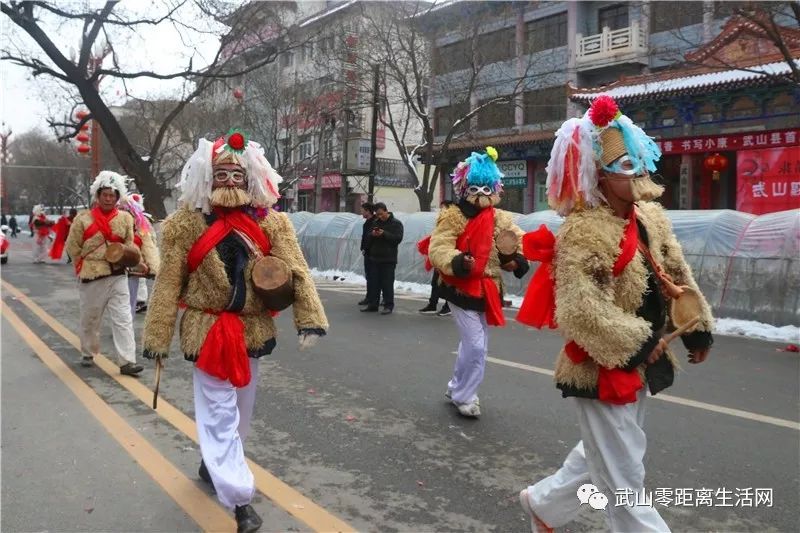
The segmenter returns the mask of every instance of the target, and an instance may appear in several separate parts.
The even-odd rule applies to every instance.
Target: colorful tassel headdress
[[[143,202],[143,196],[137,193],[132,193],[121,198],[119,202],[119,206],[130,213],[134,218],[136,229],[144,233],[148,233],[153,229],[147,213],[145,212]]]
[[[598,186],[598,167],[614,172],[613,163],[626,154],[633,162],[635,174],[639,175],[645,172],[654,172],[661,153],[655,142],[626,116],[621,113],[615,101],[607,95],[601,95],[593,101],[591,106],[581,119],[573,118],[566,121],[556,133],[556,138],[547,167],[547,192],[549,205],[561,215],[565,216],[575,210],[599,205],[605,200]]]
[[[491,188],[494,193],[499,193],[502,189],[502,179],[504,176],[497,166],[496,161],[498,157],[498,153],[496,149],[490,146],[486,148],[484,153],[472,152],[468,158],[458,164],[451,177],[454,189],[458,196],[464,196],[469,186],[487,186]]]
[[[263,149],[259,143],[249,140],[247,135],[238,129],[232,129],[225,138],[220,137],[213,143],[205,139],[200,139],[197,149],[187,161],[182,171],[178,186],[182,191],[179,202],[192,209],[199,209],[208,215],[211,211],[210,200],[213,182],[213,166],[225,163],[237,164],[247,171],[248,191],[251,198],[251,206],[258,208],[272,207],[280,197],[278,186],[283,180],[266,159]]]

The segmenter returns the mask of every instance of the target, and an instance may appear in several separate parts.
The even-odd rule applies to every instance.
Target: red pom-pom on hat
[[[592,103],[588,113],[591,120],[594,125],[600,128],[606,127],[611,121],[615,119],[620,112],[618,107],[613,98],[607,95],[599,95]]]
[[[238,151],[242,151],[245,147],[245,136],[238,132],[235,132],[228,137],[227,141],[227,145],[232,149]]]

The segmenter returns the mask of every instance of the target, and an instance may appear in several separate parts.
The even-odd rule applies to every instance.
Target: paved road
[[[515,497],[520,489],[556,469],[579,435],[573,404],[561,398],[549,374],[561,338],[550,332],[534,332],[511,323],[503,330],[492,329],[491,356],[481,394],[483,417],[477,421],[460,418],[443,396],[458,339],[450,319],[417,315],[422,303],[415,297],[400,299],[395,314],[387,317],[357,312],[361,289],[333,282],[319,285],[333,329],[313,351],[298,352],[289,314],[281,315],[278,350],[262,364],[253,433],[247,444],[248,457],[311,500],[305,505],[259,499],[258,509],[268,517],[266,530],[308,530],[314,527],[295,517],[314,503],[355,528],[366,531],[525,531],[526,524]],[[800,506],[800,427],[798,423],[800,359],[794,354],[775,351],[779,344],[731,337],[718,337],[710,362],[701,366],[686,365],[666,399],[650,400],[648,426],[650,449],[646,460],[648,488],[731,490],[754,488],[771,489],[773,505],[753,507],[659,506],[674,531],[796,531],[799,527],[797,510]],[[143,436],[187,477],[196,478],[197,447],[183,432],[162,421],[161,417],[101,370],[76,367],[77,351],[6,288],[2,300],[99,395],[132,423]],[[6,469],[36,461],[37,455],[74,454],[68,433],[38,453],[36,427],[10,435],[6,425],[7,406],[26,401],[31,388],[6,385],[25,373],[46,386],[52,379],[43,368],[32,374],[37,362],[14,335],[3,335],[3,531],[20,530],[9,516]],[[68,266],[34,266],[20,245],[2,272],[3,280],[18,288],[69,331],[78,331],[77,296]],[[177,356],[169,362],[161,383],[164,400],[192,417],[190,365]],[[96,529],[130,530],[181,529],[185,519],[170,497],[163,494],[161,515],[104,523]],[[137,468],[110,444],[100,452],[109,485],[126,485]],[[586,507],[568,531],[602,530],[604,523],[599,512]],[[53,508],[76,504],[52,492],[46,496]],[[29,488],[17,498],[23,503],[36,499],[36,490]],[[152,386],[152,370],[148,367],[140,383]],[[110,335],[102,337],[107,354],[111,351]],[[30,476],[45,476],[45,469],[32,469]],[[159,493],[159,486],[149,486],[145,493]],[[137,331],[144,320],[136,316]],[[13,437],[16,447],[5,448]],[[4,333],[11,329],[4,319]]]

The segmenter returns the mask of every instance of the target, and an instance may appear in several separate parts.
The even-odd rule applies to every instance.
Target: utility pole
[[[323,187],[323,175],[324,153],[324,145],[323,147],[325,129],[330,119],[329,114],[325,113],[321,115],[320,133],[319,131],[317,158],[317,165],[314,194],[314,213],[318,213],[320,212]]]
[[[368,200],[371,204],[374,200],[374,194],[376,167],[377,131],[378,116],[380,111],[379,94],[379,86],[380,64],[373,64],[373,74],[374,78],[373,85],[373,98],[371,143],[370,164],[368,188]]]

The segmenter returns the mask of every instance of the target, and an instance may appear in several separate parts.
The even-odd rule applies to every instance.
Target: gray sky
[[[128,71],[144,69],[165,73],[178,71],[187,64],[189,56],[194,52],[198,54],[193,62],[196,69],[213,57],[218,45],[217,37],[183,29],[179,32],[172,24],[164,23],[158,26],[141,26],[135,33],[112,30],[111,39],[120,54],[123,70]],[[64,92],[51,79],[43,75],[34,80],[27,69],[2,61],[0,65],[0,97],[2,108],[2,120],[17,134],[38,127],[48,131],[46,118],[52,113],[59,119],[72,107]],[[163,81],[148,79],[128,81],[128,92],[137,97],[179,96],[184,81]],[[34,51],[38,57],[45,58],[34,42],[11,22],[5,15],[0,15],[0,36],[6,48],[8,42],[19,43],[24,51]],[[79,46],[80,27],[64,25],[57,27],[51,24],[49,33],[56,44],[64,51]],[[107,103],[115,106],[125,102],[125,89],[120,81],[108,79],[101,84],[102,92]],[[150,17],[166,8],[173,0],[162,0],[151,2],[124,2],[140,17]],[[196,22],[196,27],[207,26],[209,21]],[[184,20],[197,15],[186,13]],[[109,57],[104,66],[111,65]]]

